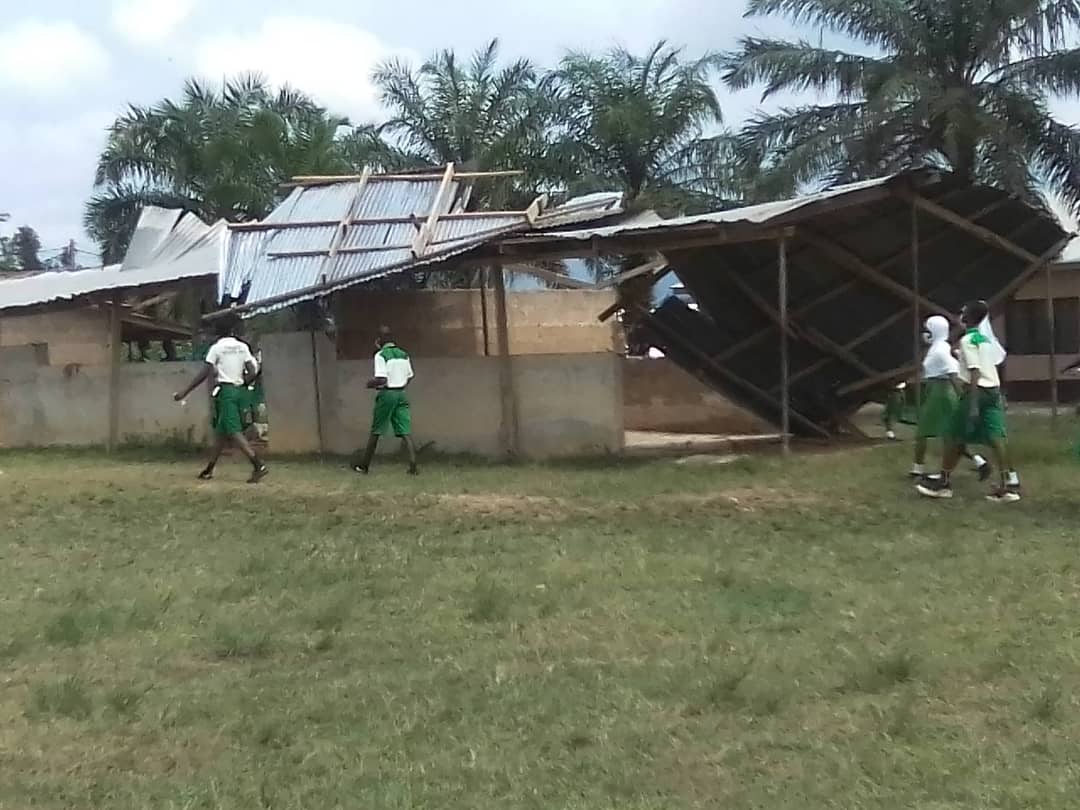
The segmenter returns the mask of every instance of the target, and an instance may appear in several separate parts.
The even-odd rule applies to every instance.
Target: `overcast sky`
[[[554,63],[566,48],[596,49],[618,44],[640,51],[662,36],[695,52],[730,48],[743,34],[785,32],[782,27],[742,19],[743,0],[548,0],[542,3],[516,3],[503,0],[412,0],[408,3],[367,0],[309,0],[305,3],[262,0],[37,0],[6,9],[0,24],[0,209],[12,215],[8,227],[29,223],[39,231],[45,248],[58,247],[74,236],[85,249],[95,249],[81,229],[82,208],[92,190],[93,168],[107,126],[128,103],[148,104],[179,93],[184,78],[192,74],[215,80],[240,71],[260,71],[276,83],[289,82],[359,123],[377,118],[380,110],[368,77],[374,64],[393,54],[417,60],[444,46],[468,52],[497,35],[505,58],[524,55],[542,64]],[[736,124],[757,106],[758,92],[722,93],[727,123]],[[1080,120],[1080,106],[1070,103],[1061,107],[1062,117],[1071,124]]]

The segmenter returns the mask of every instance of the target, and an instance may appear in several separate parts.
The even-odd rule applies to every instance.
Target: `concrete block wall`
[[[416,376],[409,388],[416,442],[433,443],[436,451],[499,457],[505,450],[501,442],[503,423],[502,375],[507,361],[518,403],[518,452],[525,457],[541,458],[621,451],[623,447],[621,358],[611,353],[557,354],[509,357],[412,357]],[[262,340],[268,409],[270,416],[270,446],[274,453],[350,453],[367,442],[374,392],[365,387],[373,372],[371,360],[338,360],[325,338],[318,336],[313,346],[309,333],[268,335]],[[379,448],[385,453],[397,450],[397,443],[389,436]],[[316,395],[316,356],[320,384]]]
[[[75,364],[86,366],[107,365],[109,361],[109,313],[104,309],[81,308],[32,314],[0,316],[0,347],[13,347],[34,344],[48,344],[48,364],[55,366],[64,366]]]
[[[365,359],[372,354],[376,328],[383,323],[390,326],[401,344],[415,357],[468,357],[498,354],[494,291],[462,290],[372,291],[358,288],[340,294],[336,307],[339,355],[348,359]],[[507,293],[507,315],[510,354],[562,354],[622,351],[621,335],[615,318],[601,324],[596,318],[616,300],[613,291],[541,290]],[[487,349],[484,334],[485,308],[488,327]]]
[[[108,440],[109,388],[108,366],[46,365],[44,353],[38,347],[0,348],[0,447],[61,446],[82,446],[105,445]],[[148,364],[123,364],[118,375],[118,404],[121,442],[153,443],[169,441],[205,443],[208,437],[210,412],[208,396],[201,392],[194,393],[184,409],[172,400],[172,395],[201,368],[198,363]]]
[[[738,406],[666,358],[632,358],[623,358],[623,373],[624,419],[627,430],[681,433],[738,434],[746,435],[770,432],[776,429],[752,413]]]

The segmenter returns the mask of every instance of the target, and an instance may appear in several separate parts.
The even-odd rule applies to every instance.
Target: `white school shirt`
[[[401,389],[405,387],[414,375],[410,360],[407,353],[391,342],[384,345],[374,357],[374,378],[386,378],[386,388],[391,389]]]
[[[984,338],[978,343],[974,341],[971,329],[960,341],[960,351],[963,368],[970,372],[970,381],[981,388],[1000,388],[1000,379],[995,361],[998,355],[998,349],[989,341]]]
[[[257,371],[258,365],[248,345],[235,337],[224,337],[215,342],[210,348],[206,356],[206,362],[213,367],[216,375],[216,382],[240,386],[245,384],[244,376],[245,368],[249,363],[254,365]]]

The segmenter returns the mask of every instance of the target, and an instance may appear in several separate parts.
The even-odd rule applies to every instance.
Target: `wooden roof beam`
[[[906,190],[897,190],[898,195],[914,203],[918,208],[935,217],[952,225],[970,235],[1026,262],[1038,262],[1038,257],[999,234],[966,218],[961,215],[922,196]]]
[[[918,303],[925,311],[950,317],[952,315],[947,310],[892,279],[878,269],[870,265],[855,254],[832,240],[811,232],[800,230],[800,237],[817,248],[837,263],[859,277],[909,303]]]

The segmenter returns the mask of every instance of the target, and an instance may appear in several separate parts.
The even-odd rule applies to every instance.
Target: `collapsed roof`
[[[216,278],[221,269],[229,233],[224,220],[209,226],[193,214],[179,210],[148,207],[142,211],[128,251],[122,264],[76,271],[45,272],[23,277],[0,279],[0,311],[34,308],[55,304],[74,302],[88,298],[134,293],[149,294],[175,289],[185,283]]]
[[[493,211],[466,211],[475,181],[518,172],[458,172],[451,163],[437,173],[374,175],[368,171],[352,177],[295,177],[290,195],[263,221],[233,225],[227,260],[219,282],[221,299],[240,302],[235,311],[253,314],[288,306],[396,272],[409,271],[446,260],[511,233],[584,222],[619,213],[622,209],[622,193],[591,194],[549,209],[543,196],[523,210]]]
[[[697,312],[673,296],[652,312],[637,312],[648,341],[706,382],[772,422],[781,421],[781,334],[788,334],[792,430],[805,435],[828,435],[851,428],[847,418],[878,391],[914,373],[922,350],[918,321],[932,314],[954,314],[967,299],[981,298],[998,307],[1033,273],[1056,259],[1069,239],[1053,216],[995,188],[964,184],[948,173],[918,170],[784,201],[697,216],[512,236],[498,245],[500,255],[525,260],[594,253],[640,255],[659,250],[700,307]],[[779,241],[786,245],[788,318],[784,325],[779,313]]]

